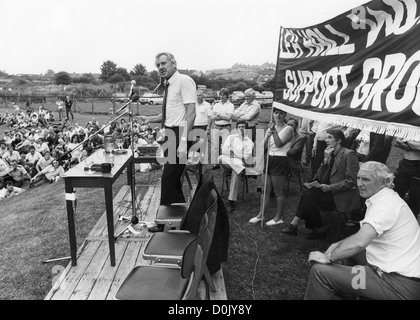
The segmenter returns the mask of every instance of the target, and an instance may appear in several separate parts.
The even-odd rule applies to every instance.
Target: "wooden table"
[[[93,164],[110,163],[114,163],[110,173],[95,172],[92,174],[87,173],[84,169],[86,165],[85,161],[67,171],[64,176],[65,184],[66,199],[68,223],[71,255],[72,266],[77,266],[77,249],[73,203],[75,199],[74,187],[93,188],[103,188],[105,192],[106,213],[111,266],[115,266],[115,246],[113,212],[113,202],[112,185],[124,170],[127,167],[127,184],[132,187],[132,163],[133,159],[131,150],[127,150],[126,154],[106,154],[103,149],[99,149],[87,159],[93,160]]]

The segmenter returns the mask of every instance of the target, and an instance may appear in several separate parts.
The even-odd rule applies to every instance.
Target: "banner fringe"
[[[300,117],[307,118],[317,121],[329,123],[353,128],[397,137],[406,140],[420,141],[420,127],[413,126],[405,124],[373,120],[365,119],[343,115],[321,113],[292,107],[275,101],[273,103],[273,108],[276,108]]]

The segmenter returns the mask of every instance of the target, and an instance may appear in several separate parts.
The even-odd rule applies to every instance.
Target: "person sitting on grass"
[[[29,148],[29,152],[26,154],[25,158],[25,162],[28,166],[27,172],[28,170],[33,177],[35,175],[37,171],[36,171],[35,167],[40,159],[42,158],[42,155],[37,151],[36,151],[34,146],[30,146]]]
[[[80,154],[79,159],[79,163],[83,162],[83,161],[91,155],[93,154],[93,148],[90,143],[85,143],[82,152]]]
[[[40,155],[45,155],[45,152],[50,151],[48,145],[48,143],[41,137],[39,137],[36,142],[34,142],[35,149],[40,153],[42,154]]]
[[[52,155],[51,154],[48,150],[42,158],[36,163],[35,168],[34,175],[43,170],[53,162],[54,158],[50,156]]]
[[[29,151],[29,149],[32,145],[31,141],[23,135],[22,134],[21,141],[21,142],[16,145],[15,148],[16,151],[25,153],[26,155]]]
[[[0,158],[0,188],[3,188],[5,184],[5,180],[8,176],[9,166],[4,160]]]
[[[6,184],[5,188],[1,189],[0,192],[0,201],[6,198],[7,198],[18,195],[19,194],[25,191],[25,189],[16,187],[13,186],[13,182],[11,181],[7,181]]]
[[[394,177],[389,168],[381,162],[369,161],[362,164],[357,175],[357,185],[361,197],[366,199],[367,210],[364,218],[360,223],[360,228],[358,232],[341,241],[334,243],[324,252],[315,251],[310,253],[308,261],[314,263],[311,269],[304,300],[331,300],[361,297],[378,300],[420,300],[420,227],[411,210],[404,200],[392,189]]]
[[[79,144],[79,136],[76,134],[74,134],[71,138],[71,142],[67,145],[67,149],[66,152],[71,151],[70,153],[71,155],[70,164],[75,164],[79,163],[79,156],[83,149],[83,145]]]
[[[9,146],[8,148],[8,152],[5,153],[2,158],[10,165],[13,160],[19,161],[20,157],[20,156],[19,152],[14,150],[12,146]]]
[[[5,140],[0,140],[0,158],[2,158],[4,154],[8,153],[7,152],[7,149]]]
[[[13,181],[13,185],[18,187],[22,187],[25,180],[26,180],[30,181],[31,179],[30,175],[28,173],[22,166],[18,165],[18,161],[14,159],[11,162],[11,163],[10,167],[7,173],[10,175],[9,181]]]
[[[59,180],[63,176],[65,172],[63,167],[60,164],[58,160],[54,159],[53,162],[44,169],[37,173],[31,180],[30,184],[30,188],[34,187],[37,182],[41,181],[41,180],[45,182],[52,183]]]

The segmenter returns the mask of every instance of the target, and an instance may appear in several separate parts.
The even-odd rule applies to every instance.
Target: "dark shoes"
[[[326,234],[326,232],[322,232],[317,229],[314,229],[314,230],[304,236],[304,238],[311,240],[320,239],[321,239],[325,238]]]
[[[288,235],[292,235],[296,236],[298,233],[298,227],[292,224],[289,224],[286,228],[282,229],[281,232]]]
[[[221,168],[220,167],[220,165],[215,165],[210,169],[213,170]]]
[[[228,212],[230,212],[234,211],[235,207],[234,201],[230,200],[228,200],[227,204],[227,208],[226,208]]]

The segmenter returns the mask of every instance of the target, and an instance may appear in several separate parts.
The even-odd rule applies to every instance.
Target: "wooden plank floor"
[[[107,236],[106,217],[105,212],[98,221],[78,251],[77,266],[72,267],[70,262],[45,298],[45,300],[112,300],[123,280],[134,267],[140,265],[150,265],[151,261],[142,259],[143,248],[151,235],[145,227],[135,226],[140,235],[128,237],[124,234],[115,241],[116,264],[113,268],[110,264],[109,249]],[[154,222],[160,198],[160,184],[136,186],[136,198],[137,208],[141,208],[143,214],[138,216],[140,221]],[[131,204],[131,192],[129,186],[123,186],[114,199],[114,217],[115,235],[130,223],[117,221],[121,214],[131,218],[132,213]],[[201,280],[197,299],[223,300],[227,299],[222,270],[212,276],[217,289],[215,293],[209,291]]]

